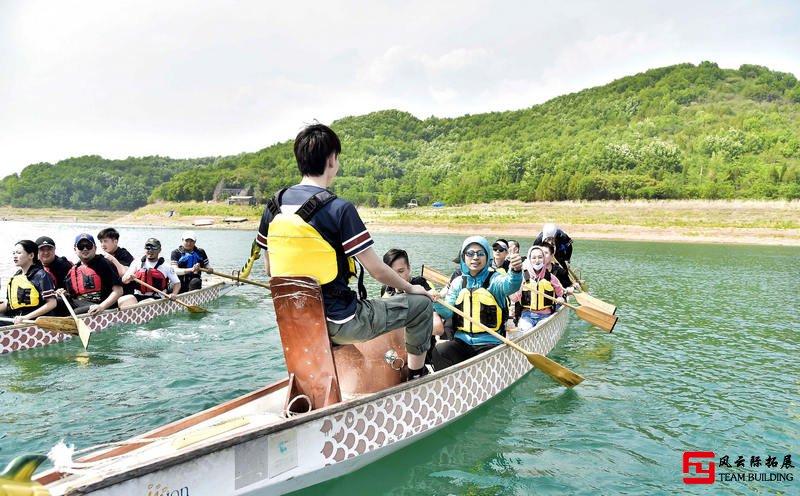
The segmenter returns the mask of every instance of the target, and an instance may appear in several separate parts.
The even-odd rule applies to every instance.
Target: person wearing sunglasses
[[[72,301],[72,305],[76,313],[88,313],[92,315],[114,307],[123,292],[121,279],[115,267],[102,256],[97,254],[97,248],[93,235],[86,233],[82,233],[75,237],[74,248],[79,260],[69,271],[64,281],[66,289]]]
[[[144,246],[145,254],[141,259],[133,261],[121,279],[124,284],[132,283],[134,287],[134,294],[125,295],[119,299],[118,304],[119,308],[124,308],[132,306],[144,301],[163,298],[160,294],[131,280],[134,277],[173,296],[177,296],[180,292],[181,286],[180,280],[171,264],[165,262],[164,258],[160,257],[161,249],[161,243],[158,239],[150,237],[146,240]]]
[[[509,249],[508,241],[502,238],[495,241],[492,246],[492,254],[491,267],[495,269],[496,271],[504,273],[508,272],[510,264],[508,259]]]
[[[502,274],[489,266],[489,242],[484,237],[472,236],[463,241],[461,253],[461,267],[462,275],[451,282],[445,301],[501,335],[505,335],[505,323],[508,318],[508,309],[507,298],[518,290],[522,282],[522,263],[519,254],[509,254],[508,258],[510,271]],[[455,331],[454,340],[438,342],[432,354],[432,359],[435,370],[440,370],[468,359],[501,343],[502,342],[468,320],[456,315],[449,309],[437,302],[433,306],[435,311],[444,319],[452,318]]]

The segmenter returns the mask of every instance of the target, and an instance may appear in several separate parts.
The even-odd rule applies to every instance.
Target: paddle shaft
[[[200,268],[201,271],[221,277],[226,278],[240,282],[246,283],[254,285],[268,289],[271,289],[270,285],[250,280],[240,276],[236,276],[218,272],[213,270],[214,269]]]
[[[596,308],[588,306],[574,306],[564,301],[565,306],[575,311],[578,317],[607,332],[611,333],[618,319],[616,316],[602,311]],[[541,295],[557,303],[556,299],[534,288],[531,281],[529,288],[531,292]]]
[[[578,278],[575,274],[571,268],[569,264],[565,264],[569,275],[573,281],[574,282],[578,282],[580,287],[582,291],[587,291],[588,289],[587,285],[586,285],[585,281],[578,279]]]
[[[78,329],[79,336],[84,347],[84,349],[88,349],[88,344],[91,333],[91,331],[85,323],[77,317],[71,304],[66,296],[63,292],[58,292],[73,319]]]
[[[569,388],[573,387],[583,381],[583,377],[541,354],[526,351],[515,343],[465,314],[457,308],[444,301],[439,298],[438,302],[458,315],[472,323],[517,351],[525,355],[529,362],[544,373],[563,385]]]
[[[145,287],[150,289],[166,298],[176,302],[190,310],[195,307],[173,297],[169,294],[135,277],[131,277],[132,280],[140,284]],[[200,306],[196,308],[201,308]]]

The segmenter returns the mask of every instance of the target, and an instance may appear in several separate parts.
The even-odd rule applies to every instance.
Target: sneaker
[[[408,369],[408,375],[407,382],[418,378],[423,377],[429,374],[429,370],[427,366],[424,366],[420,369],[416,370]]]

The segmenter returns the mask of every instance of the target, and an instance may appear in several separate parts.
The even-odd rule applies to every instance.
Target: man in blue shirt
[[[261,221],[256,242],[266,250],[265,267],[267,274],[271,274],[270,257],[274,262],[297,255],[268,250],[269,226],[277,214],[294,213],[305,208],[312,197],[319,198],[322,206],[317,208],[307,221],[319,234],[335,253],[335,277],[329,282],[321,284],[329,337],[334,344],[346,344],[366,341],[397,328],[406,327],[405,344],[408,355],[409,380],[427,374],[424,362],[432,331],[432,298],[422,286],[411,284],[395,273],[374,251],[374,242],[352,203],[337,197],[328,191],[339,169],[340,140],[333,130],[323,124],[314,124],[303,129],[295,139],[294,153],[302,179],[300,183],[280,192],[275,198],[271,209],[268,204]],[[348,281],[353,274],[350,261],[354,257],[377,281],[404,292],[390,298],[367,299],[365,294],[359,295],[349,288]],[[300,246],[288,246],[285,250],[301,250]],[[295,267],[295,273],[302,273],[303,267]]]

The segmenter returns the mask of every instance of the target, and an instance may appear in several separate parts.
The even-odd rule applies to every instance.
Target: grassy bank
[[[793,245],[800,246],[800,201],[699,201],[689,200],[667,201],[640,201],[567,202],[548,202],[532,203],[510,202],[436,208],[426,206],[408,209],[358,208],[370,231],[457,234],[480,234],[488,236],[535,237],[544,222],[554,222],[576,239],[609,239]],[[180,227],[189,226],[197,219],[210,219],[215,227],[256,230],[264,206],[251,207],[218,203],[189,202],[152,204],[132,212],[86,211],[0,208],[0,216],[5,219],[56,220],[72,221],[77,220],[103,222],[115,225],[148,224]],[[232,217],[245,218],[246,222],[227,224],[222,221]]]

